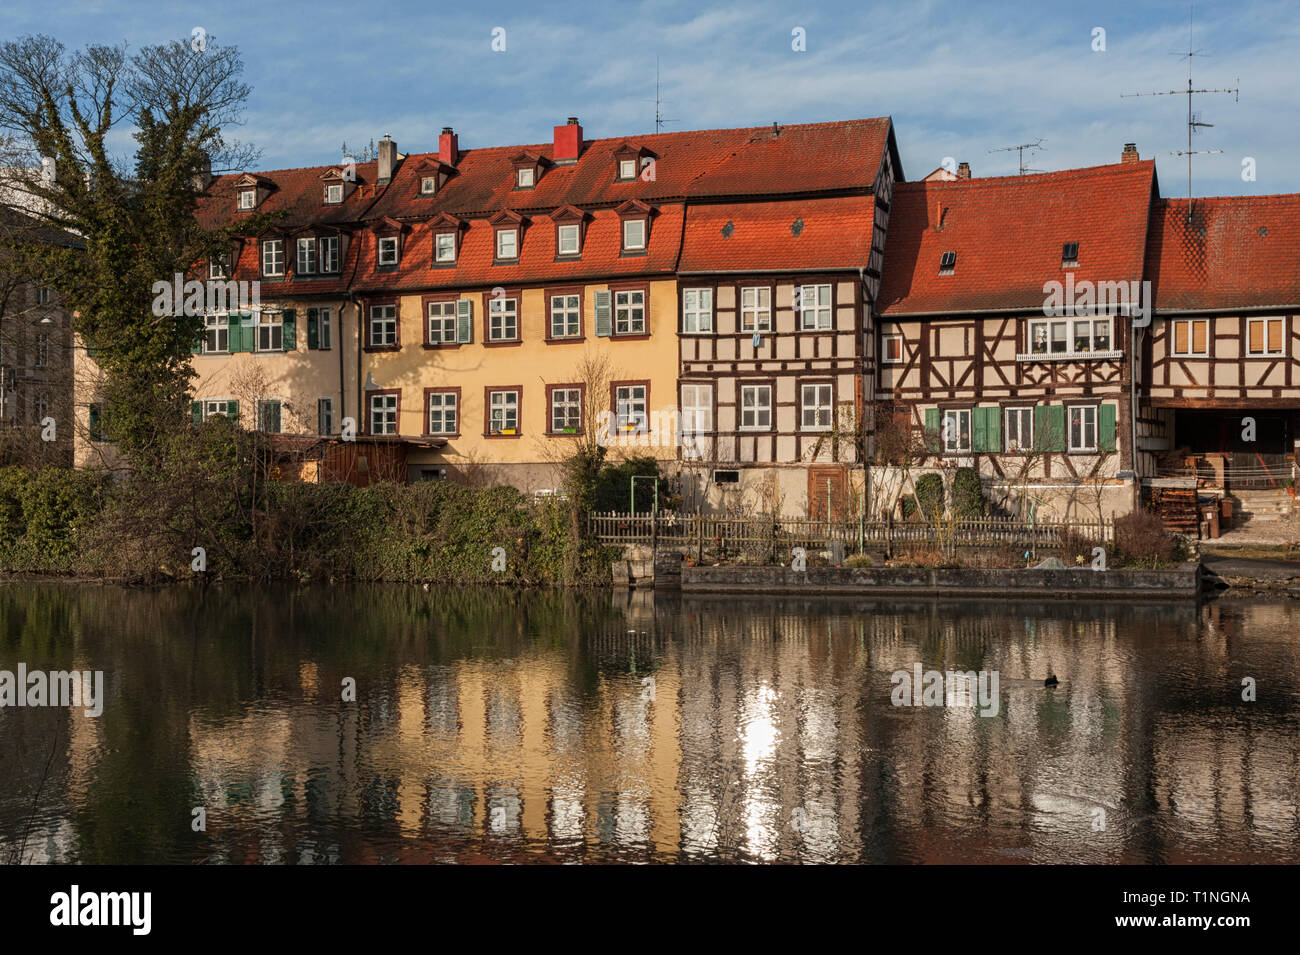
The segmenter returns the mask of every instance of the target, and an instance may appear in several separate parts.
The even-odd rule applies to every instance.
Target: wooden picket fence
[[[1115,538],[1114,520],[1084,521],[1023,521],[992,518],[936,521],[852,520],[835,521],[747,516],[709,515],[671,512],[647,513],[594,512],[588,517],[591,534],[603,543],[729,549],[767,545],[773,549],[795,546],[829,549],[834,542],[844,546],[845,552],[881,550],[890,555],[897,546],[936,546],[950,551],[957,547],[1022,546],[1032,552],[1059,546],[1064,536],[1072,535],[1091,541],[1112,543]]]

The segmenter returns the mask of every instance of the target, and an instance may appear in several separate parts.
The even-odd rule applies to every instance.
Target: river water
[[[102,714],[51,705],[0,708],[0,861],[106,863],[542,862],[609,861],[1300,863],[1300,602],[1132,603],[915,602],[454,589],[370,586],[134,590],[55,583],[0,585],[0,671],[102,671]],[[894,672],[926,670],[997,674],[997,692],[971,706],[949,688],[925,706],[895,706]]]

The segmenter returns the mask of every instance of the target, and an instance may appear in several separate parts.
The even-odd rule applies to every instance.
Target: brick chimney
[[[956,172],[957,179],[971,179],[971,169],[969,163],[965,162],[961,162],[958,166],[957,173]]]
[[[378,161],[377,176],[377,184],[386,185],[390,183],[396,166],[397,156],[397,145],[386,133],[384,138],[379,142],[377,154]]]
[[[554,137],[553,161],[558,165],[575,164],[582,150],[583,144],[583,131],[577,117],[569,117],[566,125],[553,127]]]
[[[1121,163],[1134,163],[1139,161],[1139,154],[1135,143],[1125,143],[1121,157]]]
[[[440,161],[455,166],[459,157],[457,136],[452,127],[443,127],[439,139],[438,157]]]

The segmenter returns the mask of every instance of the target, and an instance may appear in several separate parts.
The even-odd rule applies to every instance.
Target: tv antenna
[[[1024,150],[1030,150],[1032,159],[1033,152],[1043,149],[1044,140],[1040,138],[1034,142],[990,149],[989,153],[1004,151],[1016,151],[1018,155],[1019,175],[1028,172],[1042,172],[1042,170],[1026,167],[1024,160]]]
[[[659,58],[656,56],[656,94],[654,102],[655,104],[655,134],[660,133],[664,124],[678,121],[674,119],[665,119],[662,114],[660,92],[660,77]]]
[[[1192,156],[1200,154],[1222,154],[1222,149],[1193,150],[1192,144],[1193,133],[1200,128],[1212,128],[1214,124],[1202,122],[1199,113],[1194,113],[1192,107],[1193,95],[1223,93],[1233,93],[1235,102],[1239,101],[1239,76],[1231,88],[1193,88],[1192,63],[1195,56],[1208,56],[1204,51],[1194,49],[1192,29],[1192,8],[1189,7],[1189,42],[1187,51],[1173,54],[1182,57],[1186,57],[1188,61],[1188,75],[1187,86],[1185,90],[1154,91],[1147,93],[1120,94],[1122,98],[1168,95],[1187,95],[1187,150],[1172,151],[1171,155],[1187,157],[1188,209],[1188,222],[1192,217]]]

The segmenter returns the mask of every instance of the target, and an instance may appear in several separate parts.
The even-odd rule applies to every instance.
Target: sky
[[[665,131],[892,117],[906,178],[921,178],[948,159],[969,162],[976,177],[1017,174],[1018,154],[998,148],[1042,140],[1025,165],[1045,172],[1118,161],[1124,142],[1135,142],[1143,159],[1155,158],[1162,196],[1186,196],[1186,137],[1186,95],[1123,98],[1121,94],[1186,89],[1189,9],[1193,11],[1194,86],[1240,89],[1240,93],[1197,96],[1192,106],[1211,127],[1197,131],[1192,149],[1223,151],[1193,157],[1194,195],[1245,195],[1300,191],[1300,132],[1294,88],[1300,44],[1300,4],[1275,0],[1235,0],[1190,6],[1185,2],[938,2],[805,4],[786,2],[556,2],[456,4],[405,0],[365,3],[300,0],[206,3],[7,0],[0,12],[0,38],[47,32],[73,48],[89,43],[127,43],[130,48],[190,36],[195,28],[242,52],[252,93],[235,138],[261,149],[261,170],[339,162],[343,142],[356,147],[390,134],[402,152],[435,151],[441,127],[454,126],[462,148],[548,142],[554,126],[578,115],[588,139],[642,135],[655,131],[656,59]]]

